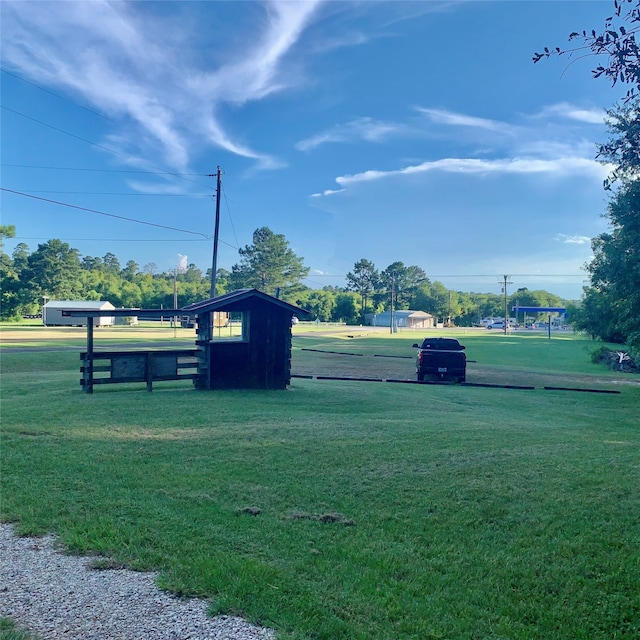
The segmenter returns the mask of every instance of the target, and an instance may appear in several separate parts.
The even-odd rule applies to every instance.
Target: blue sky
[[[397,260],[422,267],[430,277],[457,291],[499,292],[502,275],[509,274],[514,287],[541,288],[577,299],[586,276],[581,267],[591,257],[589,239],[605,229],[606,194],[601,185],[607,169],[594,161],[596,143],[608,138],[602,116],[624,92],[590,76],[593,59],[553,59],[533,65],[532,54],[545,46],[566,45],[569,32],[600,27],[614,6],[611,1],[475,1],[137,2],[3,0],[0,4],[2,37],[2,187],[37,197],[2,191],[2,224],[15,224],[18,238],[5,244],[7,252],[23,241],[33,250],[50,238],[60,238],[87,256],[115,253],[123,264],[130,259],[168,271],[185,260],[205,270],[211,265],[215,178],[217,164],[224,171],[218,266],[230,269],[239,259],[237,248],[251,243],[253,230],[264,225],[284,235],[311,271],[306,285],[345,285],[344,275],[363,257],[382,269]],[[35,198],[45,198],[95,211],[75,209]]]

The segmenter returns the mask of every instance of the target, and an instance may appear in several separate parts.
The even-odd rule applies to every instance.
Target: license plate
[[[446,373],[447,371],[447,367],[439,367],[438,369],[438,373]]]

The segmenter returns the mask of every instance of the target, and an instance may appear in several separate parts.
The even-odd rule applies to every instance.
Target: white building
[[[432,315],[422,311],[408,310],[393,310],[393,325],[397,327],[417,329],[434,328],[435,324],[435,319]],[[373,326],[391,327],[391,311],[385,311],[377,314],[366,314],[365,319],[366,323]]]
[[[43,308],[43,324],[46,326],[86,326],[87,322],[86,318],[65,316],[63,311],[88,311],[86,312],[116,309],[110,302],[104,301],[82,301],[60,300],[51,300],[46,303]],[[115,317],[107,316],[109,317],[94,317],[93,326],[110,326],[115,324]]]

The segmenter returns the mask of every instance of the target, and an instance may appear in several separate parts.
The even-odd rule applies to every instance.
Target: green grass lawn
[[[1,517],[29,535],[54,531],[73,553],[93,553],[137,569],[158,569],[161,586],[182,594],[209,597],[212,612],[231,612],[279,630],[282,638],[347,639],[603,639],[639,637],[640,631],[640,389],[637,376],[617,375],[589,362],[589,350],[597,345],[576,338],[548,340],[479,334],[461,337],[477,376],[535,377],[536,391],[483,388],[296,379],[287,391],[196,391],[184,383],[167,383],[147,394],[141,385],[104,386],[90,396],[80,391],[77,353],[5,353],[2,357]],[[293,369],[400,371],[413,378],[413,361],[375,355],[414,355],[414,336],[367,336],[356,338],[314,335],[294,337]],[[621,390],[619,395],[546,391],[537,386],[562,371],[569,386],[604,386]],[[301,349],[306,347],[364,354],[360,356],[331,356]]]

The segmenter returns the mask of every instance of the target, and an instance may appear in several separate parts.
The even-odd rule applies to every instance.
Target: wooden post
[[[85,366],[85,380],[84,391],[89,394],[93,394],[94,356],[93,331],[94,327],[94,320],[93,316],[87,316],[87,352]]]
[[[197,337],[196,344],[198,352],[197,356],[198,360],[198,377],[195,383],[196,388],[201,389],[210,389],[210,342],[212,337],[213,327],[213,313],[207,312],[197,316]]]
[[[145,370],[146,379],[147,391],[150,392],[152,391],[153,371],[153,352],[147,352],[146,357],[146,372]]]

